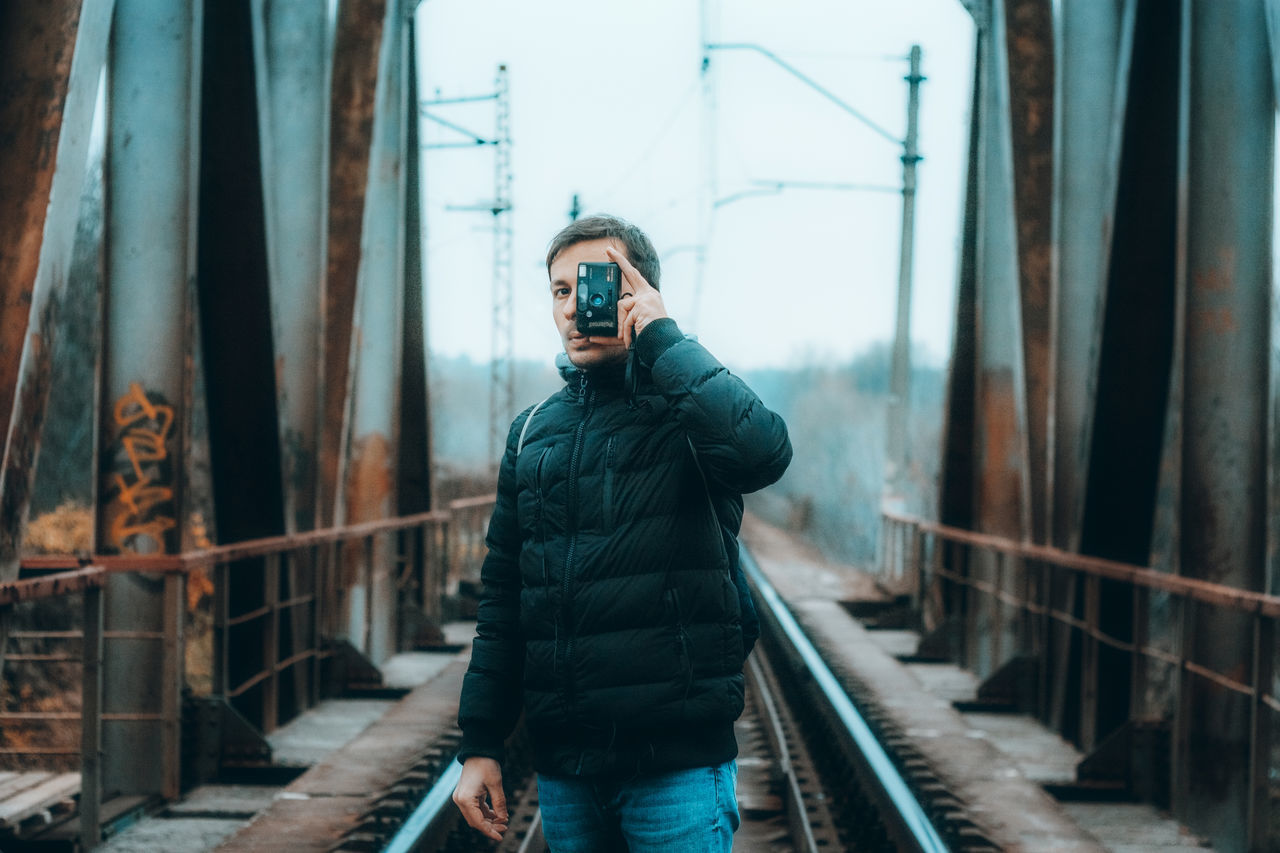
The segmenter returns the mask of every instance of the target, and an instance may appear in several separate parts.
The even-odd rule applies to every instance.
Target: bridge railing
[[[61,599],[59,630],[12,630],[6,638],[26,646],[4,657],[5,665],[21,665],[39,673],[51,665],[79,667],[81,677],[71,690],[65,677],[51,679],[66,691],[59,697],[27,697],[11,691],[0,708],[0,731],[9,728],[10,737],[0,737],[0,768],[80,770],[80,810],[83,846],[97,842],[98,810],[102,798],[103,722],[148,721],[161,724],[162,796],[175,798],[181,789],[181,675],[196,643],[206,643],[211,672],[201,692],[221,697],[265,733],[315,703],[324,692],[324,664],[338,654],[334,642],[352,622],[350,612],[356,601],[365,606],[364,636],[344,638],[358,650],[367,649],[373,626],[392,631],[410,603],[430,622],[441,622],[443,598],[459,578],[478,577],[485,530],[493,496],[454,501],[446,510],[244,542],[176,555],[151,556],[39,557],[22,561],[25,572],[40,575],[0,584],[0,620],[9,621],[15,607],[40,599]],[[101,663],[115,641],[161,643],[163,664],[164,697],[160,708],[119,708],[103,713]],[[162,630],[104,630],[103,595],[112,574],[132,575],[163,584]],[[201,590],[213,597],[210,630],[191,630]],[[394,596],[375,596],[379,576],[394,583]],[[395,613],[372,613],[374,601],[391,603]],[[156,764],[155,754],[124,759]],[[79,737],[67,731],[78,722]]]
[[[988,678],[1019,659],[1034,664],[1011,679],[1017,703],[1069,736],[1088,754],[1110,732],[1098,730],[1102,719],[1115,729],[1116,707],[1127,708],[1125,723],[1168,725],[1168,766],[1163,778],[1134,781],[1154,768],[1130,769],[1126,782],[1179,815],[1186,813],[1195,694],[1205,688],[1236,694],[1247,717],[1246,776],[1228,784],[1246,786],[1251,838],[1269,839],[1275,722],[1280,706],[1275,679],[1280,597],[952,527],[885,511],[880,552],[881,574],[911,596],[925,628],[926,657],[937,652]],[[1206,625],[1232,632],[1216,655],[1204,640]],[[1239,637],[1247,637],[1245,657],[1240,652]],[[1079,770],[1091,772],[1088,757]]]

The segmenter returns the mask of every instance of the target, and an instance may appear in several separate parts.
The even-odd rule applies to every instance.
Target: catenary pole
[[[918,129],[919,83],[925,79],[921,74],[921,48],[913,44],[909,55],[910,69],[907,79],[909,85],[907,130],[903,144],[902,218],[895,332],[890,369],[890,389],[883,503],[886,509],[905,510],[906,482],[906,438],[910,364],[910,323],[913,264],[914,214],[917,164],[921,158],[917,149]]]

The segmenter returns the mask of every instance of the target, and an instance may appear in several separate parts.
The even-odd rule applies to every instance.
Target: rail
[[[872,799],[894,849],[943,853],[949,850],[899,771],[771,584],[744,548],[741,557],[765,624],[776,626],[785,656],[797,658],[806,676],[801,680],[818,684],[822,699],[829,706],[849,744],[834,744],[843,754],[857,755],[859,780]],[[762,726],[776,762],[790,839],[796,851],[828,850],[809,823],[809,813],[813,808],[802,792],[803,783],[789,759],[788,735],[781,721],[778,705],[782,700],[768,668],[756,655],[748,660],[745,673],[761,704]],[[460,817],[450,798],[461,770],[455,760],[448,764],[387,843],[377,848],[383,853],[405,853],[412,850],[435,849],[459,823]],[[531,821],[494,848],[522,853],[540,848],[542,837],[538,826],[539,816],[534,814]],[[515,815],[521,806],[509,799],[508,806]],[[521,822],[513,818],[513,829]]]
[[[756,602],[761,605],[762,625],[774,624],[790,648],[789,653],[800,658],[808,675],[820,692],[821,700],[840,721],[845,735],[854,748],[848,751],[857,763],[855,769],[866,793],[876,801],[877,810],[896,849],[946,852],[947,847],[900,772],[815,647],[749,552],[744,548],[741,553],[741,564],[756,594]]]
[[[1179,799],[1189,783],[1186,755],[1191,734],[1194,687],[1209,686],[1236,694],[1249,703],[1248,775],[1251,834],[1256,838],[1269,838],[1274,717],[1280,707],[1274,684],[1280,597],[962,529],[887,511],[882,516],[880,574],[910,594],[927,630],[936,629],[946,636],[955,658],[965,666],[986,674],[1019,655],[1031,656],[1038,674],[1031,708],[1061,732],[1067,719],[1077,720],[1073,739],[1088,754],[1108,732],[1099,730],[1099,711],[1103,692],[1128,694],[1130,722],[1170,721],[1171,759],[1166,783],[1175,813],[1182,811]],[[1216,610],[1246,624],[1252,639],[1250,660],[1215,663],[1196,658],[1195,634],[1202,616]],[[1127,685],[1104,676],[1100,659],[1103,653],[1127,657]],[[1128,604],[1127,618],[1106,620],[1104,602],[1114,608],[1117,599]],[[1079,707],[1066,708],[1067,682],[1079,683]]]
[[[97,555],[89,558],[48,556],[23,559],[22,570],[36,575],[0,584],[0,623],[6,623],[15,607],[41,599],[81,597],[79,625],[63,630],[0,630],[0,639],[35,645],[39,651],[0,654],[0,662],[33,666],[56,664],[81,665],[79,696],[69,696],[58,710],[13,707],[15,696],[0,711],[0,725],[21,722],[24,726],[80,723],[79,744],[1,745],[0,758],[10,764],[78,759],[81,775],[81,843],[86,849],[98,842],[103,766],[102,722],[147,721],[162,725],[163,796],[171,799],[180,795],[181,702],[176,698],[159,709],[117,708],[103,712],[101,670],[106,644],[115,641],[147,641],[162,644],[164,682],[178,682],[192,640],[188,639],[195,591],[211,593],[213,618],[204,636],[211,646],[211,674],[203,692],[222,697],[265,733],[320,700],[324,662],[335,655],[332,639],[342,636],[342,609],[363,601],[362,636],[348,638],[356,648],[369,649],[374,624],[392,624],[406,602],[420,609],[428,621],[441,622],[443,598],[462,581],[478,579],[486,523],[493,496],[453,501],[446,510],[247,541],[175,555]],[[163,584],[164,616],[161,630],[105,630],[103,600],[115,575],[159,576]],[[51,645],[79,643],[79,652],[46,653]],[[391,602],[393,613],[373,613],[375,601]],[[379,600],[374,585],[388,581],[394,588]]]

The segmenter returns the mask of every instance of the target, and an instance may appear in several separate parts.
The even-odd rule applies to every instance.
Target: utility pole
[[[490,377],[489,457],[492,470],[496,474],[505,442],[507,427],[514,417],[514,343],[512,259],[513,253],[513,236],[511,195],[513,180],[511,161],[509,89],[506,64],[498,66],[496,85],[497,111],[495,134],[496,148],[494,182],[494,202],[492,207],[494,251],[492,331]]]
[[[902,147],[903,177],[901,192],[903,199],[896,325],[892,352],[885,475],[883,480],[882,509],[900,510],[905,507],[906,432],[910,366],[909,356],[916,165],[921,159],[917,148],[919,85],[925,78],[920,74],[921,48],[913,44],[909,56],[909,68],[908,125],[905,139],[900,139],[822,85],[762,46],[754,43],[704,43],[704,73],[710,51],[751,51],[764,57],[797,79],[886,140]],[[712,209],[749,197],[776,193],[785,188],[807,186],[799,182],[760,182],[756,188],[713,201]],[[807,184],[811,188],[883,190],[876,186],[822,184]]]
[[[423,144],[423,150],[485,146],[494,146],[494,196],[490,202],[464,206],[448,205],[445,209],[489,213],[492,217],[493,251],[489,429],[489,455],[491,472],[496,474],[505,442],[506,430],[515,413],[514,361],[513,282],[512,170],[508,68],[503,64],[498,66],[494,92],[482,95],[435,99],[421,102],[421,116],[465,138],[460,140]],[[496,110],[494,136],[487,138],[442,117],[429,109],[441,106],[488,101],[495,100]]]
[[[911,308],[916,166],[920,159],[917,146],[918,128],[919,85],[925,78],[920,74],[921,48],[913,44],[909,55],[910,71],[905,79],[909,82],[908,117],[903,156],[902,217],[895,333],[890,371],[886,457],[882,508],[897,511],[905,510],[906,482],[906,441],[910,364],[910,318]]]
[[[569,217],[571,222],[577,221],[581,214],[581,208],[579,194],[575,193],[572,197],[570,210],[569,211]]]

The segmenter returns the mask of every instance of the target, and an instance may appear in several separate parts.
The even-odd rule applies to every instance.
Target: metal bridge
[[[481,547],[486,500],[445,502],[433,489],[423,329],[416,76],[410,0],[271,1],[6,0],[0,11],[0,666],[74,664],[77,706],[53,712],[8,695],[0,712],[0,758],[9,766],[74,770],[84,846],[98,842],[104,778],[118,794],[170,799],[228,767],[270,763],[262,736],[335,690],[378,686],[378,666],[438,621],[445,585],[467,575]],[[881,582],[907,594],[929,653],[964,663],[996,694],[1061,732],[1085,753],[1080,779],[1158,804],[1224,850],[1271,850],[1277,841],[1276,622],[1280,612],[1280,342],[1274,305],[1276,91],[1280,89],[1280,4],[1272,0],[964,0],[977,25],[967,181],[939,508],[931,519],[883,516]],[[31,507],[51,457],[93,498],[88,540],[60,556],[23,557]],[[53,719],[80,727],[73,740],[35,746],[17,735]],[[57,603],[47,625],[15,624],[31,599]]]

